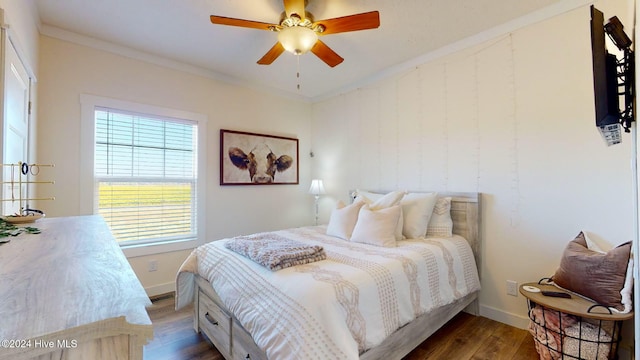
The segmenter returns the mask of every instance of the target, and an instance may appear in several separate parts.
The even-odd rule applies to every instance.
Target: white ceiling
[[[516,22],[524,17],[533,21],[544,18],[543,13],[565,11],[584,2],[579,0],[337,0],[309,0],[307,10],[319,20],[378,10],[381,24],[378,29],[327,35],[321,39],[346,60],[332,69],[310,52],[300,57],[300,90],[295,89],[298,82],[296,78],[297,57],[285,52],[270,66],[255,64],[277,41],[277,34],[267,31],[211,24],[208,17],[212,14],[277,24],[283,9],[282,0],[35,0],[41,21],[40,30],[46,35],[58,36],[63,33],[68,38],[83,38],[85,43],[93,41],[120,45],[112,48],[130,48],[146,54],[168,59],[228,80],[253,87],[313,100],[356,86],[424,55],[471,36]]]

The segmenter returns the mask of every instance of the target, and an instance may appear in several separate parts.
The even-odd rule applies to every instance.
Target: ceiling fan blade
[[[379,13],[378,11],[372,11],[370,12],[357,14],[341,17],[317,21],[314,25],[323,25],[326,29],[319,35],[325,35],[346,32],[370,29],[376,28],[380,26]]]
[[[258,29],[263,30],[271,30],[271,27],[276,26],[275,24],[272,24],[254,21],[232,18],[220,16],[212,15],[210,17],[211,22],[215,24],[235,26],[241,27]]]
[[[283,53],[285,49],[284,48],[280,43],[281,42],[277,42],[257,63],[261,65],[270,65],[274,61]]]
[[[302,18],[304,19],[306,15],[305,14],[305,0],[283,0],[286,15],[289,17],[293,14],[297,14]]]
[[[321,41],[319,39],[311,49],[311,51],[328,65],[331,67],[334,67],[339,64],[343,62],[344,59],[341,57],[324,43]]]

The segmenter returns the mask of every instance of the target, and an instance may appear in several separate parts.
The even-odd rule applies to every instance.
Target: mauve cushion
[[[631,242],[627,242],[605,253],[597,252],[589,249],[584,235],[582,231],[576,238],[569,243],[565,249],[559,266],[552,279],[558,286],[587,297],[602,305],[615,308],[622,311],[624,307],[621,303],[621,296],[620,292],[624,286],[627,267],[629,261],[631,246]]]

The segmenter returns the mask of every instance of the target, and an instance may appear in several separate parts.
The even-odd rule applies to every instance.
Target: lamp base
[[[319,207],[318,203],[319,199],[319,195],[316,195],[315,198],[315,225],[318,225],[319,213]]]

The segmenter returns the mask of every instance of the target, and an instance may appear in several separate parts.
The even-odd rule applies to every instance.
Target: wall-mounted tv
[[[591,5],[591,39],[596,125],[608,146],[621,142],[621,125],[628,133],[634,118],[633,88],[634,76],[634,52],[630,49],[631,41],[623,31],[623,27],[617,17],[612,17],[605,26],[604,21],[604,14]],[[622,59],[618,60],[615,54],[607,52],[606,33],[612,41],[624,54]],[[624,103],[623,111],[620,110],[620,99],[622,95]]]

